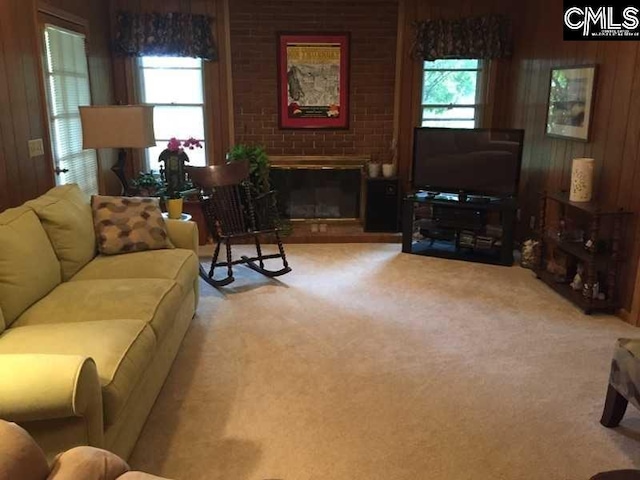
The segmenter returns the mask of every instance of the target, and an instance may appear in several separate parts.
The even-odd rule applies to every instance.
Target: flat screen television
[[[507,129],[466,129],[419,127],[415,129],[412,177],[412,185],[414,189],[445,193],[458,193],[502,197],[508,197],[517,195],[520,174],[524,131]]]

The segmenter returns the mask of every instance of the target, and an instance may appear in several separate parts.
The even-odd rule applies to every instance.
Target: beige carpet
[[[238,266],[239,279],[223,295],[204,285],[202,304],[130,461],[134,467],[180,480],[292,480],[587,479],[597,471],[640,466],[640,414],[632,406],[619,429],[607,430],[598,423],[607,382],[610,357],[615,339],[622,336],[640,337],[640,331],[611,316],[585,316],[522,269],[487,266],[400,254],[398,245],[289,245],[287,249],[294,271],[275,282]]]

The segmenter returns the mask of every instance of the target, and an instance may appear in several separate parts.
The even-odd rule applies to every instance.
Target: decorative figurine
[[[583,278],[582,278],[584,274],[584,267],[581,263],[577,265],[577,270],[572,282],[570,285],[571,286],[573,290],[578,291],[582,289],[584,284]]]
[[[522,249],[521,262],[521,266],[525,268],[532,268],[535,266],[537,258],[537,249],[539,245],[538,241],[531,239],[524,241]]]

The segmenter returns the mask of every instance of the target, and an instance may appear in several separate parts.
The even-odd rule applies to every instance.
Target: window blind
[[[95,150],[82,150],[82,131],[78,106],[91,105],[91,100],[88,67],[85,46],[85,35],[50,25],[46,25],[44,30],[46,59],[45,72],[49,118],[54,160],[58,169],[69,171],[58,173],[57,184],[77,183],[87,195],[98,194],[97,165],[97,158]]]

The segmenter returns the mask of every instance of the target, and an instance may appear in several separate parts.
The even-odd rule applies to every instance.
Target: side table
[[[199,273],[200,277],[204,279],[208,279],[208,276],[200,262]],[[186,213],[182,213],[181,218],[178,220],[183,221],[192,221],[192,215]],[[162,213],[163,218],[168,219],[168,215],[167,211]]]

